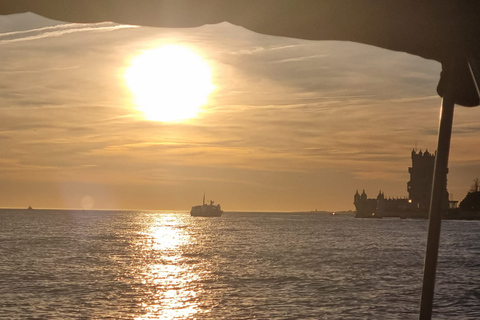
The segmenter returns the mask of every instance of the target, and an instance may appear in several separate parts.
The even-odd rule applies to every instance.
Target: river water
[[[330,319],[417,319],[421,292],[422,272],[428,221],[389,219],[356,219],[351,216],[290,213],[226,213],[220,218],[191,218],[187,212],[8,210],[0,210],[0,319]],[[434,310],[434,319],[480,319],[480,221],[445,221],[443,225]]]

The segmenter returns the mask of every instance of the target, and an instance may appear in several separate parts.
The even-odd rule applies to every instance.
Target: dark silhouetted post
[[[435,281],[439,247],[442,215],[445,208],[446,185],[449,153],[454,111],[454,101],[455,96],[453,80],[453,76],[451,73],[448,86],[442,101],[438,139],[437,152],[435,160],[434,174],[432,191],[429,214],[429,223],[426,253],[424,267],[424,275],[419,320],[430,320],[432,315]]]

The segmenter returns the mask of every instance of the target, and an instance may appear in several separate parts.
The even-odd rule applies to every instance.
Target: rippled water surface
[[[354,219],[348,216],[272,213],[227,213],[219,218],[194,218],[185,213],[153,212],[90,211],[0,210],[0,319],[330,319],[417,319],[427,227],[427,220]],[[480,319],[480,221],[445,221],[443,225],[441,250],[439,260],[434,315],[434,319]]]

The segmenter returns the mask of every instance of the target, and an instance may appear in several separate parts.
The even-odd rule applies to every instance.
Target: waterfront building
[[[410,180],[407,184],[408,197],[385,198],[384,192],[380,191],[376,198],[368,198],[364,189],[361,195],[357,191],[354,197],[354,204],[356,208],[356,217],[362,218],[373,217],[427,218],[429,209],[435,159],[435,153],[430,153],[427,149],[425,152],[412,150],[411,155],[412,165],[408,170],[410,174]],[[448,192],[445,188],[445,211],[449,208]],[[453,200],[452,203],[457,203]]]

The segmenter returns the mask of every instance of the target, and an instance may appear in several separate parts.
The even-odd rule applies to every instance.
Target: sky
[[[441,67],[440,63],[407,54],[349,42],[311,41],[261,35],[227,23],[184,29],[171,29],[120,25],[112,23],[83,24],[63,23],[26,13],[0,17],[0,187],[0,207],[8,208],[115,209],[188,210],[202,201],[203,194],[221,204],[224,211],[329,211],[354,210],[353,194],[364,189],[373,198],[381,189],[387,197],[407,197],[411,149],[435,151],[441,98],[435,93]],[[166,45],[186,46],[201,57],[211,70],[212,91],[196,118],[175,122],[153,121],[145,118],[124,78],[135,57]],[[448,189],[453,199],[461,201],[480,172],[480,151],[478,144],[480,108],[456,107],[448,176]]]

